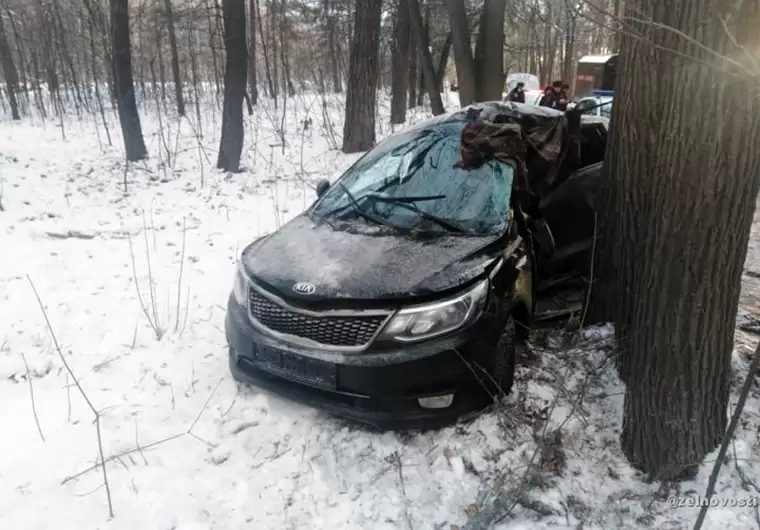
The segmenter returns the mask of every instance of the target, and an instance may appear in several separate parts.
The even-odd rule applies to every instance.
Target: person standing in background
[[[510,91],[506,99],[511,102],[525,103],[525,99],[524,82],[518,82],[514,89]]]

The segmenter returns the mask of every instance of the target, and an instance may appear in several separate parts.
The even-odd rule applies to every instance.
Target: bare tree
[[[144,159],[147,155],[135,97],[131,57],[128,0],[110,0],[112,52],[113,63],[112,68],[115,80],[115,89],[119,116],[127,160],[134,161]]]
[[[223,0],[223,15],[226,57],[224,80],[224,94],[222,132],[217,162],[217,167],[226,171],[239,172],[244,137],[243,116],[243,102],[246,95],[247,69],[247,53],[245,0]]]
[[[18,84],[18,76],[7,37],[3,20],[3,16],[0,12],[0,59],[7,89],[7,93],[9,100],[13,120],[20,120],[19,108],[17,100]]]
[[[424,82],[430,99],[431,108],[434,115],[439,115],[445,112],[438,87],[437,76],[431,55],[428,31],[424,23],[418,0],[408,0],[409,4],[409,8],[412,24],[417,34],[422,62],[422,69]]]
[[[332,80],[333,92],[338,93],[342,93],[342,87],[339,66],[340,59],[336,35],[336,16],[334,12],[333,0],[324,0],[324,10],[328,42],[328,48],[329,68]]]
[[[391,119],[391,124],[401,124],[405,122],[406,116],[407,97],[409,81],[409,60],[410,26],[408,0],[399,0],[396,12],[395,26],[393,43]]]
[[[476,68],[471,46],[471,37],[464,0],[447,0],[455,58],[460,104],[465,107],[476,100]]]
[[[164,0],[164,5],[167,23],[172,63],[172,70],[175,87],[175,94],[177,105],[177,111],[179,116],[185,116],[185,105],[183,91],[183,84],[180,69],[180,65],[175,26],[172,4],[172,0]]]
[[[379,72],[379,39],[381,19],[381,0],[356,0],[355,23],[352,42],[346,98],[346,110],[343,133],[343,153],[351,153],[365,151],[371,148],[375,142],[375,122],[377,88]]]
[[[256,46],[257,2],[254,0],[250,0],[249,5],[249,25],[248,29],[249,41],[248,60],[249,58],[248,75],[248,82],[251,95],[251,99],[252,105],[256,105],[258,101],[257,72],[256,65]]]
[[[657,479],[670,480],[688,476],[709,452],[717,447],[726,428],[732,346],[743,265],[760,182],[760,95],[757,88],[758,74],[753,45],[760,20],[760,4],[757,0],[729,5],[719,0],[669,2],[667,6],[658,0],[630,0],[626,8],[630,29],[622,38],[621,61],[605,169],[607,187],[599,252],[600,296],[609,302],[599,310],[615,322],[621,361],[620,370],[626,386],[622,448],[633,465]],[[656,98],[649,97],[653,86],[659,87]],[[683,91],[682,86],[700,87],[694,91]]]

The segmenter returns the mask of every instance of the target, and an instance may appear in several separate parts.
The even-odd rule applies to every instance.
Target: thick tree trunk
[[[147,152],[144,141],[135,97],[131,57],[128,0],[110,0],[110,6],[112,41],[112,69],[115,80],[115,88],[118,111],[127,160],[136,161],[143,159],[147,156]]]
[[[357,0],[355,19],[349,66],[348,83],[346,98],[346,111],[343,134],[343,144],[342,149],[344,153],[353,153],[369,150],[375,143],[375,123],[377,88],[379,73],[379,40],[381,21],[381,2],[377,0]]]
[[[480,28],[475,57],[477,75],[476,80],[477,85],[476,94],[477,101],[502,100],[506,77],[503,63],[504,23],[506,0],[485,0],[480,20]]]
[[[0,61],[2,64],[3,75],[6,83],[12,118],[14,120],[20,120],[19,108],[17,99],[18,85],[18,75],[12,55],[1,13],[0,14]]]
[[[251,98],[251,104],[255,106],[258,102],[257,74],[256,61],[256,44],[257,4],[256,0],[250,0],[249,5],[249,18],[248,37],[249,41],[248,58],[248,81]]]
[[[178,116],[185,116],[185,104],[183,92],[183,84],[180,71],[180,65],[175,28],[175,24],[171,0],[164,0],[164,5],[166,13],[172,64],[172,69],[175,87],[175,94],[177,105]]]
[[[428,30],[425,26],[419,4],[419,0],[408,0],[410,14],[412,26],[417,34],[424,78],[424,84],[429,96],[433,115],[439,115],[445,113],[445,109],[442,102],[441,95],[438,89],[437,77],[430,49]]]
[[[604,239],[600,242],[602,285],[613,287],[602,291],[610,303],[622,360],[621,374],[627,384],[622,437],[623,451],[635,467],[663,481],[687,476],[719,443],[726,427],[732,346],[742,270],[760,183],[760,103],[755,82],[709,68],[712,57],[668,31],[653,31],[647,22],[635,29],[649,36],[645,41],[623,35],[621,63],[605,171],[608,187],[603,216]],[[749,47],[760,24],[758,1],[744,2],[741,13],[726,17],[732,8],[720,0],[663,3],[659,0],[638,0],[627,7],[628,15],[675,29],[723,55],[744,62],[747,56],[730,43],[732,36]],[[698,54],[699,62],[665,50],[676,47],[684,54]],[[728,18],[730,34],[723,30],[721,19]],[[651,97],[652,87],[659,87],[656,99]],[[700,88],[683,91],[684,86]]]
[[[224,80],[224,93],[222,131],[217,162],[217,168],[231,172],[239,172],[244,138],[243,115],[243,101],[246,95],[247,69],[247,53],[245,0],[223,0],[223,18],[226,56]]]
[[[469,25],[465,8],[464,0],[447,0],[448,9],[454,50],[460,105],[464,107],[476,101],[476,66],[472,51]]]
[[[396,15],[392,63],[392,85],[391,118],[391,124],[401,124],[405,122],[406,116],[409,76],[409,58],[410,28],[408,0],[399,0]]]

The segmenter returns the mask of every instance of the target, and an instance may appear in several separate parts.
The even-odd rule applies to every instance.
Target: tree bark
[[[244,138],[243,115],[243,101],[246,95],[247,71],[247,53],[245,0],[223,0],[223,19],[226,55],[224,81],[224,94],[222,128],[217,164],[217,168],[234,173],[239,172]]]
[[[356,0],[355,20],[349,65],[348,84],[346,98],[346,112],[343,133],[343,144],[342,149],[344,153],[353,153],[369,150],[375,143],[375,119],[377,88],[379,72],[379,41],[381,21],[381,0]]]
[[[177,105],[178,116],[185,117],[185,104],[183,92],[183,84],[181,76],[178,50],[172,4],[171,0],[164,0],[169,38],[172,65],[172,69],[175,87],[175,94]]]
[[[255,106],[258,102],[257,74],[256,61],[256,46],[257,2],[254,0],[250,0],[249,5],[249,26],[248,30],[249,42],[248,61],[249,59],[248,72],[248,81],[251,98],[251,104]]]
[[[433,115],[439,115],[445,113],[445,109],[442,102],[441,95],[438,89],[437,77],[430,48],[428,31],[424,23],[418,0],[408,0],[411,22],[417,34],[424,78],[424,83],[429,96]]]
[[[731,355],[742,271],[760,182],[760,103],[754,81],[710,68],[713,57],[670,31],[653,31],[651,23],[634,24],[636,33],[649,35],[646,41],[622,35],[621,61],[605,169],[607,187],[602,211],[603,238],[599,246],[603,297],[608,300],[621,356],[621,375],[627,384],[621,444],[632,465],[660,481],[687,477],[709,452],[718,446],[727,423]],[[680,1],[638,0],[627,5],[628,16],[669,27],[703,43],[709,49],[743,62],[749,60],[722,27],[721,19],[729,19],[730,34],[749,49],[760,21],[758,1],[744,2],[739,13],[728,14],[733,8],[720,0]],[[658,87],[656,99],[651,97],[652,87]],[[702,63],[683,56],[690,53]],[[678,49],[680,56],[666,50]],[[683,91],[684,86],[700,88]]]
[[[480,28],[475,56],[477,78],[476,93],[476,101],[502,100],[506,78],[503,61],[504,23],[506,0],[485,0],[480,20]]]
[[[400,124],[405,123],[409,80],[409,58],[410,26],[408,0],[399,0],[396,15],[392,64],[392,84],[391,117],[391,124]]]
[[[140,119],[136,103],[132,70],[128,0],[110,0],[110,7],[112,40],[112,70],[114,74],[117,105],[127,161],[136,161],[144,159],[147,154],[142,132]]]
[[[459,99],[462,107],[469,105],[476,100],[476,71],[475,60],[472,52],[470,31],[464,0],[447,0],[456,67]]]
[[[18,74],[13,59],[4,24],[2,18],[2,14],[0,14],[0,59],[7,88],[7,92],[13,120],[20,120],[19,108],[17,99],[18,85]]]

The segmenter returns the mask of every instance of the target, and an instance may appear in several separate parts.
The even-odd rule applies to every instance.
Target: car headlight
[[[248,292],[249,280],[243,266],[242,261],[238,261],[235,274],[233,289],[233,294],[236,301],[239,305],[243,306],[247,305]]]
[[[410,342],[422,340],[447,333],[463,326],[478,316],[484,307],[489,288],[489,282],[487,278],[465,293],[454,298],[440,302],[403,309],[398,311],[388,323],[382,333],[382,337],[403,342]]]

